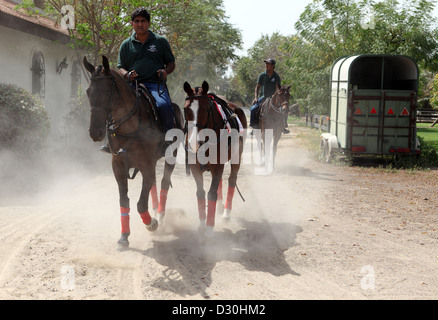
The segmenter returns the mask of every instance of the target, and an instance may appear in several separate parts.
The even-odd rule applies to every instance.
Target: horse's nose
[[[94,107],[91,107],[90,123],[89,130],[90,137],[91,137],[93,141],[100,141],[104,139],[106,131],[105,123],[106,123],[104,116],[103,118],[103,113],[95,111],[100,111]]]
[[[95,142],[100,141],[102,141],[104,137],[104,132],[102,130],[98,129],[89,128],[91,129],[89,131],[91,139]]]

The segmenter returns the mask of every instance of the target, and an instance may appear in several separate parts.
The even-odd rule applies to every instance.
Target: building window
[[[81,84],[81,75],[80,62],[77,60],[75,60],[72,65],[71,80],[71,97],[75,98],[78,97],[78,90]]]
[[[32,69],[31,67],[32,75],[32,93],[40,95],[41,98],[44,98],[45,94],[45,66],[44,57],[41,51],[39,51],[34,53],[32,60]]]

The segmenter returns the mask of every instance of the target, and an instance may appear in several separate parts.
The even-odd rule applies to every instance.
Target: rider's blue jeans
[[[154,83],[150,83],[144,82],[144,84],[150,92],[156,101],[157,105],[158,112],[163,129],[167,132],[169,130],[174,128],[174,112],[173,108],[167,87],[163,84]]]
[[[251,107],[250,108],[250,126],[253,127],[258,124],[257,114],[260,107],[264,100],[264,97],[260,97],[255,104]]]

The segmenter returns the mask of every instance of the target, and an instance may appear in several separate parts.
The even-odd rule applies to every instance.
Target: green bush
[[[37,97],[32,95],[15,85],[0,83],[0,151],[10,151],[15,154],[26,155],[32,155],[37,154],[45,148],[47,139],[50,129],[49,117],[45,108]]]
[[[438,154],[432,142],[431,141],[427,141],[422,137],[418,136],[419,142],[420,140],[421,151],[421,155],[419,159],[418,160],[418,165],[424,167],[438,167]]]

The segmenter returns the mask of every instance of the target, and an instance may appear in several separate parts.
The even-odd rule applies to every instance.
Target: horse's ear
[[[205,94],[207,94],[208,90],[209,90],[209,86],[208,82],[204,81],[202,84],[202,89]]]
[[[84,66],[86,69],[87,70],[91,73],[93,73],[95,71],[95,67],[90,63],[87,60],[85,56],[84,55],[83,62]]]
[[[102,64],[106,73],[110,72],[110,68],[108,58],[106,56],[102,55]]]
[[[292,86],[293,85],[289,85],[287,88],[288,91],[290,91],[290,90]]]
[[[186,81],[183,86],[184,90],[188,95],[193,94],[193,91],[189,83]]]

